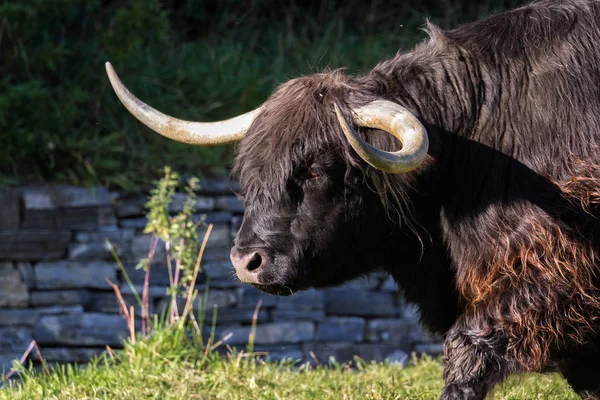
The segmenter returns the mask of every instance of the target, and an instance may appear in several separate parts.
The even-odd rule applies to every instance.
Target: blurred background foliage
[[[226,174],[234,152],[231,146],[200,148],[176,143],[150,132],[126,112],[112,92],[104,71],[104,62],[110,60],[128,87],[143,100],[164,112],[182,118],[207,121],[230,117],[249,110],[263,102],[277,85],[291,78],[323,69],[345,67],[349,73],[366,72],[378,62],[412,46],[424,37],[421,28],[427,18],[445,28],[452,28],[461,23],[520,4],[518,0],[391,0],[387,1],[331,0],[245,0],[0,0],[0,185],[45,181],[90,185],[95,184],[132,189],[159,177],[163,164],[196,175]]]

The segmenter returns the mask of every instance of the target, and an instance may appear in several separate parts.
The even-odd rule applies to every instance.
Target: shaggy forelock
[[[264,109],[256,119],[239,145],[233,172],[239,179],[243,187],[242,196],[272,203],[280,198],[286,187],[286,183],[294,168],[313,161],[312,157],[323,154],[325,149],[338,149],[340,155],[349,161],[353,159],[350,155],[351,148],[344,138],[334,112],[334,102],[346,109],[348,99],[353,90],[358,90],[356,84],[338,71],[332,71],[292,80],[280,86],[264,105]]]

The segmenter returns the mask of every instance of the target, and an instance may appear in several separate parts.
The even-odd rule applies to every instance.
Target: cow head
[[[382,228],[385,219],[377,216],[379,194],[371,189],[365,173],[367,163],[380,171],[395,174],[410,172],[418,167],[427,156],[428,142],[427,133],[417,118],[400,105],[379,98],[361,88],[359,81],[337,73],[324,73],[292,80],[283,85],[258,109],[226,121],[207,123],[182,121],[163,114],[140,101],[125,88],[108,62],[107,71],[114,89],[126,108],[142,122],[157,132],[172,139],[196,145],[212,145],[239,141],[233,173],[240,179],[245,207],[244,218],[231,252],[231,260],[240,279],[270,293],[284,295],[306,288],[334,285],[368,272],[365,268],[383,237],[391,232]],[[393,135],[403,144],[401,150],[393,152],[380,150],[368,143],[368,135],[376,133],[367,129],[377,129]],[[352,125],[360,127],[360,132],[353,130]]]

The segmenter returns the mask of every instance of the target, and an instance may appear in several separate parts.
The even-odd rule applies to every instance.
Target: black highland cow
[[[383,266],[394,278],[409,301],[418,305],[424,325],[445,336],[443,399],[481,399],[509,374],[527,371],[560,371],[580,395],[600,399],[600,62],[600,0],[545,0],[446,32],[428,25],[429,39],[410,52],[385,61],[363,76],[348,76],[336,71],[295,79],[283,84],[259,109],[236,118],[212,124],[182,121],[166,116],[139,101],[122,85],[109,63],[107,68],[113,87],[126,107],[141,121],[164,136],[196,145],[239,142],[234,170],[241,183],[246,212],[230,256],[240,279],[272,294],[287,295],[306,288],[334,286]]]

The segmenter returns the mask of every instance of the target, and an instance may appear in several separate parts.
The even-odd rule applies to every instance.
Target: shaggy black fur
[[[336,285],[382,266],[395,278],[408,300],[419,306],[424,325],[445,336],[445,387],[441,399],[483,399],[492,387],[513,372],[560,370],[580,394],[600,399],[598,355],[600,351],[600,264],[598,258],[600,246],[600,1],[585,0],[545,0],[446,32],[428,25],[429,40],[410,52],[381,63],[365,76],[353,77],[334,71],[288,81],[275,92],[240,143],[234,171],[240,179],[247,212],[235,244],[240,253],[261,247],[267,255],[259,274],[261,290],[284,295],[306,288]],[[400,176],[383,173],[363,163],[346,141],[334,113],[334,102],[348,110],[377,99],[393,100],[413,112],[426,126],[431,143],[428,160],[417,170]],[[376,147],[393,151],[400,145],[388,134],[363,128],[360,133]]]

